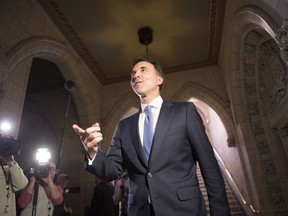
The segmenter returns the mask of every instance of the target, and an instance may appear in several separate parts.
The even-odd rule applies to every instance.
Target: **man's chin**
[[[144,96],[144,94],[139,87],[137,90],[137,88],[133,88],[133,90],[135,93],[136,94],[140,97],[142,97],[143,94]]]
[[[143,98],[145,98],[147,95],[141,92],[138,92],[134,91],[138,97]]]

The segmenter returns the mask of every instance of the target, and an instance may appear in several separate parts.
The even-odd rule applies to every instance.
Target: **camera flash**
[[[37,148],[36,159],[39,163],[40,164],[44,164],[48,162],[51,157],[51,153],[48,150],[48,148],[39,148],[38,150]]]
[[[1,125],[1,129],[4,131],[8,131],[11,127],[11,124],[7,122],[3,122]]]

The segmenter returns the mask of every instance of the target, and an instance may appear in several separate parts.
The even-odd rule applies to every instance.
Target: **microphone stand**
[[[39,182],[38,177],[36,177],[35,176],[36,180],[34,187],[34,192],[33,201],[32,216],[36,216],[37,208],[38,195],[39,187]]]
[[[61,135],[59,151],[57,163],[56,166],[58,170],[60,168],[62,153],[63,146],[63,142],[64,134],[66,126],[68,114],[71,102],[72,96],[72,91],[74,91],[75,87],[75,85],[73,81],[68,80],[68,81],[65,82],[64,86],[68,93],[68,101],[65,115],[63,128],[62,131]]]

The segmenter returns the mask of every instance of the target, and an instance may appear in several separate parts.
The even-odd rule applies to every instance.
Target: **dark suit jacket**
[[[145,159],[144,151],[139,137],[138,126],[139,112],[119,122],[118,126],[106,156],[102,152],[98,152],[91,166],[87,165],[86,169],[91,172],[94,173],[104,180],[109,181],[117,178],[122,174],[123,170],[127,169],[130,181],[129,189],[128,208],[128,215],[133,216],[145,216],[149,215],[149,211],[148,194],[150,193],[152,203],[156,216],[199,216],[206,215],[204,200],[200,190],[196,172],[196,162],[199,163],[209,197],[210,208],[211,216],[228,216],[230,213],[223,178],[216,160],[210,143],[206,135],[202,120],[193,103],[186,102],[170,103],[164,101],[162,105],[155,131],[153,143],[149,161]]]

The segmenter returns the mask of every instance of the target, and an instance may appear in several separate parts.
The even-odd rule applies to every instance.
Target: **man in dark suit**
[[[139,96],[141,104],[141,111],[119,122],[111,144],[105,156],[97,144],[103,139],[100,129],[100,124],[96,123],[85,130],[74,124],[73,129],[78,133],[86,150],[86,169],[108,182],[120,177],[124,170],[128,170],[129,183],[128,216],[202,216],[206,215],[204,200],[200,190],[196,172],[196,161],[199,164],[208,194],[211,216],[230,216],[229,205],[227,199],[223,178],[213,152],[212,147],[208,139],[201,119],[193,103],[185,102],[171,103],[163,100],[160,93],[164,80],[163,72],[160,65],[152,60],[140,58],[134,60],[131,75],[131,85],[135,93]],[[150,114],[145,112],[147,104],[152,107],[152,126],[154,134],[151,150],[146,150],[146,136],[144,123]]]

